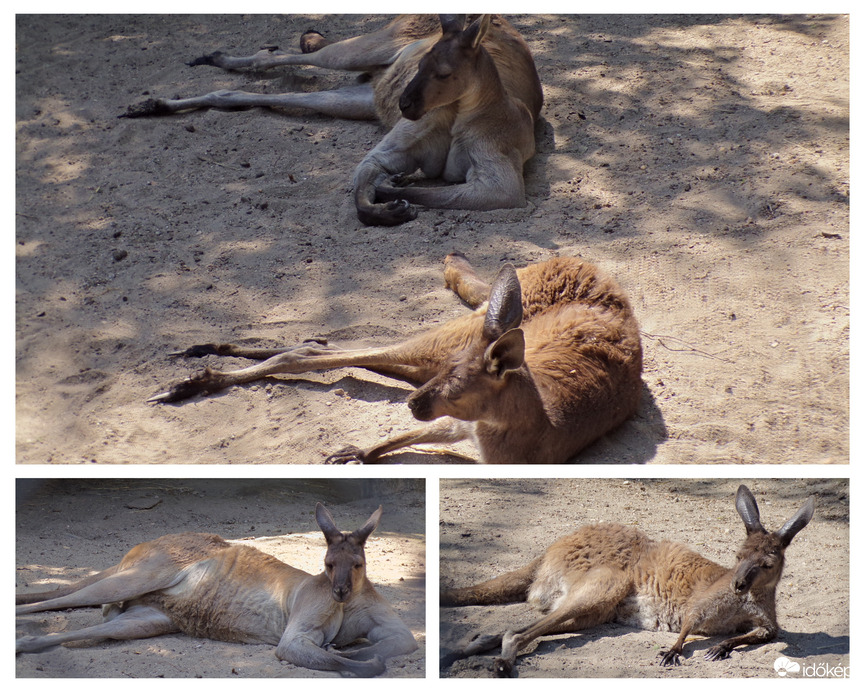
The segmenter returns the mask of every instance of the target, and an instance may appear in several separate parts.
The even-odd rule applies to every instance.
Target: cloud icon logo
[[[782,677],[787,676],[788,674],[800,672],[801,666],[796,662],[792,661],[785,657],[779,657],[774,663],[774,668],[777,674]]]

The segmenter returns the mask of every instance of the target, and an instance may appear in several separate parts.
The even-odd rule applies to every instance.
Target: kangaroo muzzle
[[[400,96],[398,104],[401,113],[404,118],[413,121],[419,120],[425,113],[423,105],[424,101],[423,97],[422,90],[418,88],[415,77],[406,87]]]

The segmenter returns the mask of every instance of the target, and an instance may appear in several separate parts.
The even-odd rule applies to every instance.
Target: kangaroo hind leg
[[[494,672],[499,677],[511,677],[519,651],[541,636],[574,632],[611,621],[618,605],[627,595],[631,586],[630,580],[626,573],[613,568],[601,566],[592,568],[588,572],[577,575],[567,586],[565,595],[560,598],[552,612],[528,626],[516,631],[509,631],[503,636],[501,657],[494,661]]]
[[[491,579],[472,586],[445,590],[440,594],[440,605],[445,606],[492,605],[526,601],[529,588],[534,580],[541,557],[525,566]]]
[[[61,589],[56,592],[46,594],[48,599],[16,606],[16,616],[25,614],[70,608],[97,606],[124,601],[131,601],[148,593],[171,587],[183,577],[176,569],[165,569],[165,560],[158,554],[122,569],[115,567],[100,573],[104,578],[83,580],[75,585],[80,587],[75,590]]]
[[[472,308],[477,308],[490,297],[491,286],[479,277],[465,255],[456,251],[445,258],[445,286],[452,290]]]
[[[166,614],[150,606],[135,605],[108,621],[78,630],[46,634],[41,636],[27,636],[16,639],[16,653],[35,653],[67,642],[88,640],[109,639],[124,640],[146,638],[174,632],[179,630]]]

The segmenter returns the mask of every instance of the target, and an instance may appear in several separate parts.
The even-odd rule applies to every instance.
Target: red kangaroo
[[[524,567],[474,586],[443,590],[440,601],[442,606],[491,605],[527,601],[548,614],[527,626],[501,634],[481,634],[460,650],[450,652],[442,659],[444,664],[501,646],[501,656],[494,661],[494,672],[501,677],[512,676],[518,652],[540,636],[581,631],[611,621],[633,627],[681,633],[671,648],[660,654],[660,665],[678,665],[687,637],[692,634],[721,635],[740,633],[709,648],[704,657],[708,661],[726,658],[735,647],[767,643],[777,635],[776,588],[783,570],[785,550],[797,533],[809,523],[815,510],[813,497],[777,532],[768,532],[761,524],[756,500],[746,486],[740,485],[736,495],[735,506],[745,525],[746,535],[733,569],[720,566],[678,543],[652,540],[636,528],[614,524],[588,525],[552,544],[543,555]]]
[[[393,346],[343,350],[324,345],[308,345],[286,349],[248,349],[229,344],[202,344],[174,354],[183,356],[228,355],[264,360],[261,364],[223,373],[206,369],[148,400],[155,403],[172,402],[280,373],[293,374],[353,366],[407,381],[419,387],[407,400],[415,419],[434,422],[363,450],[351,446],[329,458],[330,463],[377,463],[389,452],[409,445],[474,440],[483,463],[562,463],[630,417],[637,410],[642,394],[642,355],[639,328],[628,301],[620,287],[590,263],[577,258],[557,258],[517,270],[505,264],[492,286],[481,280],[463,255],[453,254],[446,257],[445,283],[475,310],[436,329]]]
[[[117,565],[56,591],[16,595],[16,615],[52,610],[102,605],[104,622],[81,630],[20,638],[16,643],[16,653],[37,652],[66,642],[95,639],[137,639],[177,632],[224,641],[274,644],[278,658],[302,667],[367,677],[385,672],[385,659],[413,652],[418,647],[412,634],[367,578],[364,545],[381,518],[382,508],[378,508],[361,528],[346,534],[337,528],[329,511],[320,502],[316,507],[316,520],[326,539],[325,572],[313,576],[249,546],[233,544],[213,534],[193,533],[168,535],[133,547]],[[344,647],[360,639],[368,639],[368,646],[343,652],[335,651],[331,647]]]
[[[415,204],[433,208],[484,210],[526,206],[522,166],[535,154],[534,128],[543,100],[540,82],[529,47],[510,23],[499,16],[481,15],[466,26],[465,15],[422,16],[410,15],[397,17],[377,32],[329,44],[317,32],[303,34],[300,54],[280,54],[267,48],[249,57],[231,57],[218,52],[192,61],[189,65],[211,65],[227,69],[261,69],[285,65],[308,65],[322,68],[363,72],[371,76],[367,82],[335,90],[309,93],[263,94],[223,90],[188,99],[151,99],[130,108],[123,117],[140,117],[208,107],[224,108],[251,107],[304,108],[341,118],[377,119],[392,130],[361,162],[354,174],[354,197],[359,219],[367,225],[396,225],[416,218]],[[439,180],[439,185],[412,185],[421,178]]]

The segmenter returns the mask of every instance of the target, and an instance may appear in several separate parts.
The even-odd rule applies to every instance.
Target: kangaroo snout
[[[333,585],[332,592],[332,596],[335,601],[339,603],[343,603],[348,599],[352,592],[350,585]]]
[[[415,93],[417,91],[413,87],[414,80],[408,84],[408,85],[401,95],[398,103],[400,111],[403,117],[414,122],[423,116],[422,101]]]
[[[409,398],[407,403],[410,410],[415,419],[424,422],[431,421],[438,417],[434,412],[434,398],[426,388],[421,388],[412,394]]]

